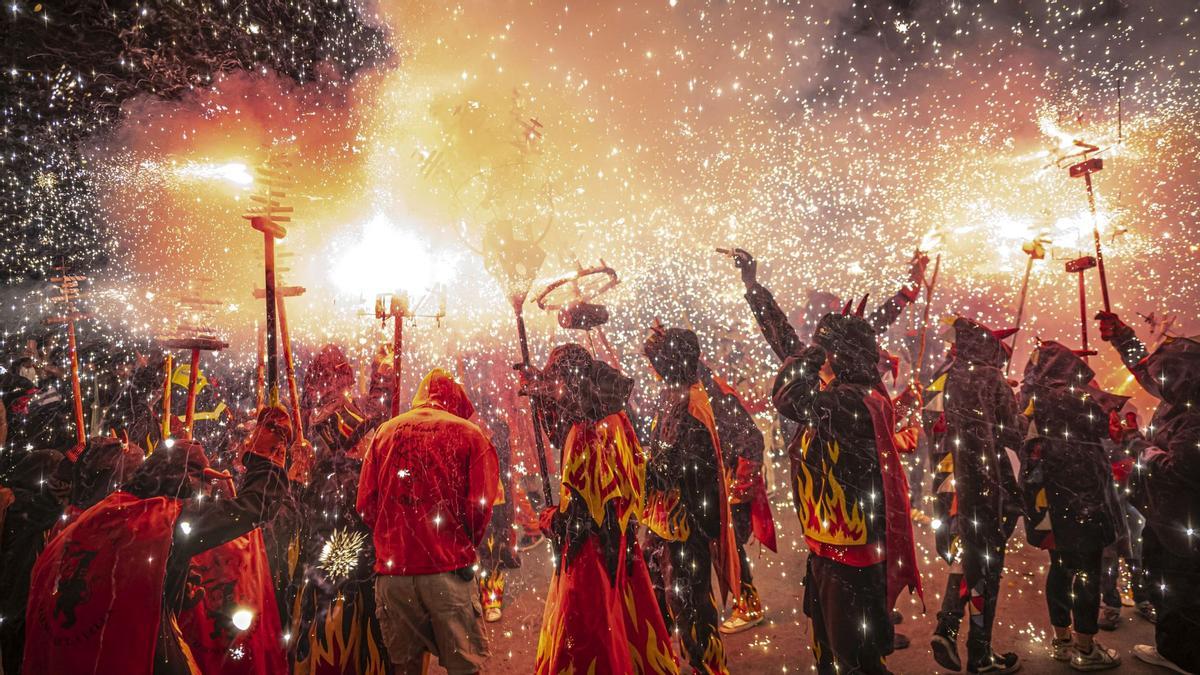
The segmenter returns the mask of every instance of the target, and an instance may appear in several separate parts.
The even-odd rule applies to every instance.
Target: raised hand
[[[757,284],[757,262],[751,254],[745,250],[740,248],[734,248],[730,254],[736,267],[740,270],[742,280],[748,289]]]
[[[909,275],[909,282],[915,287],[920,288],[925,282],[925,274],[929,261],[929,256],[921,251],[916,250],[910,262]]]
[[[1095,317],[1099,324],[1101,339],[1105,341],[1111,341],[1117,334],[1128,330],[1128,326],[1115,313],[1106,311],[1100,311]]]

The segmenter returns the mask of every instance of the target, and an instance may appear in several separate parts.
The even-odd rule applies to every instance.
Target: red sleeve
[[[498,456],[492,443],[480,432],[471,447],[468,470],[468,491],[466,508],[467,528],[470,533],[472,542],[477,545],[481,542],[490,519],[493,506],[498,492],[499,478]]]
[[[377,491],[377,481],[375,464],[382,434],[377,433],[373,439],[366,452],[361,470],[356,503],[356,509],[367,526],[373,530],[378,516]]]

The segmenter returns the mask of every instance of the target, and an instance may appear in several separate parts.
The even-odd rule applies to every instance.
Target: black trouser
[[[1050,568],[1046,578],[1045,593],[1052,625],[1058,628],[1073,627],[1075,632],[1086,635],[1095,635],[1099,629],[1097,624],[1100,604],[1100,587],[1102,571],[1102,548],[1081,551],[1052,550]]]
[[[1194,558],[1178,556],[1164,548],[1151,528],[1147,527],[1143,532],[1143,552],[1148,576],[1147,585],[1151,600],[1156,609],[1155,640],[1157,650],[1163,656],[1189,672],[1200,673],[1200,562]]]
[[[862,567],[854,567],[809,554],[805,581],[804,610],[812,621],[814,646],[818,672],[822,675],[843,674],[879,675],[889,673],[883,658],[893,651],[894,631],[886,601],[887,591],[885,563]]]
[[[956,572],[950,572],[947,577],[945,591],[943,595],[941,607],[938,613],[938,624],[936,632],[945,636],[953,641],[957,639],[959,629],[966,606],[967,591],[962,573]]]
[[[992,630],[999,596],[1001,575],[1004,565],[1004,546],[992,544],[980,537],[960,536],[962,547],[962,564],[970,614],[967,643],[969,661],[977,661],[991,654]]]
[[[1118,586],[1120,571],[1120,563],[1121,557],[1113,547],[1105,548],[1102,560],[1102,577],[1101,594],[1103,605],[1108,607],[1119,608],[1123,605]],[[1125,558],[1130,574],[1130,584],[1132,596],[1135,603],[1139,603],[1150,600],[1145,581],[1145,570],[1140,560],[1133,558]]]
[[[688,663],[699,673],[724,671],[725,657],[718,628],[719,616],[712,588],[712,564],[709,540],[693,530],[690,539],[682,542],[666,541],[651,533],[647,538],[644,554],[646,558],[650,576],[661,611],[668,629],[674,627],[680,638]],[[712,654],[712,661],[706,661],[706,654]],[[663,558],[669,554],[669,562]]]
[[[743,589],[747,587],[753,588],[753,582],[750,562],[745,548],[752,533],[751,503],[737,503],[730,506],[741,570],[740,576]]]

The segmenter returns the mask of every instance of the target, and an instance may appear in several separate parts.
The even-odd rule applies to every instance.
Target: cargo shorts
[[[489,654],[478,587],[473,575],[468,576],[455,572],[408,576],[379,575],[376,579],[376,611],[388,657],[401,674],[419,673],[426,653],[434,655],[450,675],[467,675],[480,672]]]

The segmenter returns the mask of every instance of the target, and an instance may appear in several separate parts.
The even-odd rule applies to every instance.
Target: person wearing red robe
[[[27,613],[24,674],[91,672],[139,675],[189,675],[202,672],[180,632],[177,616],[190,603],[186,593],[192,558],[248,533],[271,516],[286,487],[285,463],[292,436],[289,413],[281,407],[264,408],[243,460],[247,470],[239,496],[228,499],[205,499],[203,488],[208,461],[200,444],[184,440],[161,445],[123,487],[87,510],[47,545],[34,567]],[[259,608],[243,607],[223,618],[239,629],[253,628],[259,619]],[[287,667],[279,651],[279,662],[266,667],[271,673]],[[252,653],[247,658],[268,658],[266,654]]]
[[[558,505],[545,508],[542,518],[547,535],[554,541],[556,568],[547,597],[534,667],[537,675],[556,675],[560,673],[628,673],[642,675],[665,675],[679,672],[671,640],[658,607],[636,535],[636,517],[642,509],[646,459],[624,409],[633,381],[591,355],[581,345],[567,344],[554,348],[543,371],[523,371],[523,389],[532,395],[543,415],[552,444],[561,450],[563,471]]]

